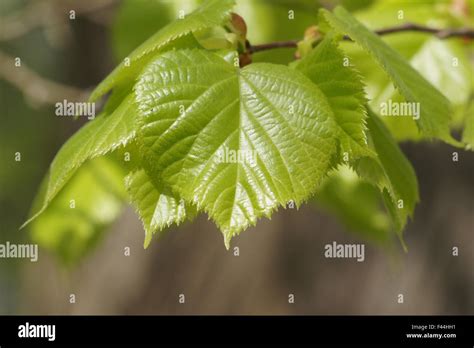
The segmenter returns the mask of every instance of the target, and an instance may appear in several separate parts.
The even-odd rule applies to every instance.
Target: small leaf
[[[230,19],[230,14],[235,0],[206,0],[204,4],[187,16],[182,19],[177,19],[160,30],[143,43],[130,54],[127,61],[123,61],[120,65],[116,67],[108,77],[98,85],[91,95],[90,100],[94,101],[116,86],[121,84],[127,81],[134,80],[143,68],[157,53],[178,48],[190,48],[199,46],[192,33],[208,28],[220,26]]]
[[[384,200],[388,210],[392,217],[395,228],[400,236],[408,217],[412,217],[416,203],[419,201],[418,186],[416,175],[413,168],[408,160],[400,149],[383,123],[369,108],[368,115],[367,124],[369,131],[371,143],[379,158],[363,158],[357,161],[355,167],[359,175],[378,186],[383,194]]]
[[[138,213],[142,220],[145,230],[145,237],[144,248],[148,247],[154,234],[164,229],[169,227],[173,224],[179,224],[184,221],[186,217],[191,218],[195,216],[195,207],[185,203],[184,200],[176,198],[171,194],[165,194],[159,191],[144,170],[140,169],[130,174],[126,179],[126,186],[132,201],[136,207]]]
[[[135,88],[137,104],[139,108],[141,126],[138,139],[142,144],[145,168],[151,175],[181,197],[206,211],[223,231],[227,247],[231,238],[263,216],[269,216],[273,210],[291,200],[298,204],[309,198],[328,171],[337,152],[336,138],[340,133],[326,96],[305,76],[284,66],[262,63],[249,65],[240,70],[215,54],[201,50],[183,50],[162,54],[146,68]]]
[[[134,138],[136,126],[135,119],[136,113],[132,95],[128,95],[111,115],[102,115],[89,122],[68,140],[58,152],[51,165],[49,173],[49,180],[43,204],[37,213],[22,226],[24,226],[30,222],[41,213],[70,179],[78,168],[87,160],[104,155],[120,147],[125,145]]]
[[[341,34],[347,34],[350,38],[356,42],[371,55],[390,77],[400,92],[408,102],[413,102],[420,103],[420,116],[417,122],[419,129],[429,138],[436,137],[452,145],[459,146],[459,142],[452,138],[449,127],[451,114],[450,102],[435,88],[425,79],[396,51],[389,46],[374,33],[364,26],[342,7],[337,7],[332,14],[326,10],[321,10],[321,12],[331,27],[338,31]]]
[[[327,97],[337,123],[340,127],[340,139],[342,151],[350,153],[352,158],[362,156],[372,155],[367,145],[365,121],[366,117],[366,110],[365,105],[367,102],[364,91],[364,87],[357,72],[350,66],[343,55],[334,42],[332,37],[327,36],[307,55],[296,64],[295,68],[310,78]]]
[[[78,170],[60,193],[52,201],[42,214],[31,223],[30,228],[32,239],[42,247],[50,251],[60,258],[62,262],[68,265],[72,264],[93,248],[96,243],[102,236],[104,231],[120,214],[126,195],[123,185],[124,172],[122,168],[110,159],[104,157],[89,161]],[[42,199],[38,198],[35,205],[42,205]],[[45,181],[42,187],[45,192],[47,182]]]

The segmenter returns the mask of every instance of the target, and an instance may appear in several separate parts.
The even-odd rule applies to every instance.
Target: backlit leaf
[[[337,7],[333,13],[326,10],[321,10],[321,12],[331,27],[342,34],[346,34],[368,52],[375,60],[385,70],[401,93],[408,102],[420,103],[420,116],[417,122],[418,126],[425,136],[429,138],[436,137],[454,145],[460,144],[450,136],[450,126],[451,110],[449,102],[444,96],[425,79],[396,51],[389,46],[374,33],[364,26],[342,7]]]
[[[364,87],[357,72],[350,66],[346,58],[338,48],[331,37],[326,37],[306,56],[297,63],[295,67],[313,81],[327,97],[337,123],[340,127],[339,141],[341,142],[342,151],[347,152],[356,157],[363,155],[370,155],[365,132],[366,128],[365,126],[366,112],[365,105],[367,101],[364,92]]]
[[[337,152],[336,137],[340,134],[327,98],[310,80],[300,73],[283,66],[259,63],[239,69],[216,55],[202,50],[186,50],[166,53],[159,57],[145,69],[135,89],[142,125],[139,134],[147,172],[184,199],[197,205],[199,209],[205,210],[223,231],[227,245],[232,237],[250,225],[255,224],[259,217],[268,216],[280,205],[285,205],[290,200],[300,203],[309,198],[328,171]],[[236,160],[240,153],[245,160]]]

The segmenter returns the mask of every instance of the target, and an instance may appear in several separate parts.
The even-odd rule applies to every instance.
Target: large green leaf
[[[31,223],[30,228],[32,239],[42,247],[50,251],[60,258],[66,264],[72,264],[89,251],[101,237],[106,228],[115,220],[121,211],[126,195],[123,184],[124,176],[124,169],[114,161],[105,157],[90,160],[78,170],[60,193],[53,199],[51,203],[40,216]],[[41,206],[42,200],[38,198],[35,205]],[[45,194],[47,182],[44,182],[43,189]]]
[[[234,0],[207,0],[198,8],[193,12],[182,19],[177,19],[160,30],[152,36],[137,48],[128,56],[128,60],[123,62],[114,69],[108,77],[99,84],[93,92],[90,98],[93,102],[116,86],[137,76],[143,67],[159,52],[163,52],[174,48],[193,47],[199,46],[191,33],[213,27],[220,26],[229,19],[230,13],[234,4]]]
[[[146,170],[156,179],[172,189],[179,196],[208,212],[224,233],[227,247],[231,238],[263,216],[269,216],[273,210],[291,200],[300,203],[310,196],[330,168],[337,153],[336,139],[340,132],[326,96],[305,76],[284,66],[259,63],[238,69],[218,56],[203,50],[184,50],[162,54],[145,69],[135,89],[142,124],[139,133]],[[232,161],[232,153],[246,158]]]
[[[346,34],[368,52],[382,67],[390,77],[405,99],[410,102],[420,103],[420,116],[417,122],[418,126],[425,136],[429,138],[436,137],[454,145],[460,145],[457,141],[451,137],[449,127],[451,115],[451,110],[449,102],[442,94],[427,81],[396,51],[389,46],[374,33],[364,26],[342,7],[337,7],[333,13],[326,10],[321,10],[321,12],[330,26],[342,34]]]
[[[126,179],[126,184],[130,197],[136,208],[142,220],[145,230],[145,240],[144,244],[145,248],[149,245],[154,234],[174,224],[179,224],[187,218],[192,218],[195,213],[195,209],[181,199],[176,198],[171,194],[165,194],[158,189],[143,169],[140,169],[130,174]]]
[[[367,124],[370,136],[369,140],[379,158],[363,158],[358,161],[355,166],[358,173],[364,178],[378,186],[382,192],[385,203],[394,223],[394,227],[400,235],[407,221],[407,217],[412,217],[416,204],[419,200],[418,188],[418,184],[415,172],[412,166],[399,147],[382,121],[369,109],[368,114]]]
[[[367,141],[365,131],[366,110],[365,105],[367,101],[364,92],[364,87],[357,72],[350,66],[344,63],[344,56],[338,48],[332,37],[329,36],[324,39],[306,56],[297,63],[295,67],[313,81],[327,97],[336,121],[340,127],[339,141],[341,142],[342,151],[350,153],[352,158],[371,154],[367,146]]]
[[[136,130],[136,109],[133,102],[133,95],[130,93],[110,115],[101,115],[88,123],[83,127],[67,141],[59,151],[51,165],[49,173],[49,179],[43,204],[33,217],[28,220],[24,225],[30,222],[41,213],[64,186],[73,175],[78,168],[87,160],[104,155],[128,143],[135,136]]]

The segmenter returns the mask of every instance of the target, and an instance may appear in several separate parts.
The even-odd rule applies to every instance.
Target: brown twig
[[[457,28],[441,29],[429,27],[421,25],[414,23],[404,23],[404,24],[375,31],[378,35],[383,35],[402,32],[411,31],[429,33],[433,34],[440,39],[444,39],[454,37],[463,37],[474,38],[474,28]]]
[[[375,33],[381,36],[391,34],[410,31],[428,33],[432,34],[441,39],[445,39],[455,37],[459,37],[474,38],[474,28],[461,28],[441,29],[428,27],[413,23],[406,23],[401,25],[382,29],[374,31]],[[276,42],[258,45],[249,45],[249,49],[250,53],[259,52],[272,49],[283,48],[296,48],[299,40],[288,40],[290,41]],[[344,40],[350,40],[350,36],[345,36]]]
[[[292,40],[288,41],[276,42],[266,44],[256,45],[249,45],[249,51],[250,53],[254,53],[271,49],[282,48],[289,48],[296,47],[298,42],[298,40]]]

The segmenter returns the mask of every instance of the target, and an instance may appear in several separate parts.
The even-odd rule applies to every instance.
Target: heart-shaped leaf
[[[170,188],[179,196],[205,210],[223,231],[227,245],[232,237],[250,225],[255,224],[259,216],[269,216],[273,210],[291,200],[299,203],[309,198],[329,169],[337,152],[336,138],[340,131],[326,96],[305,76],[284,66],[269,64],[253,64],[240,69],[212,53],[202,50],[183,50],[162,54],[145,69],[135,89],[141,124],[139,134],[145,167],[149,173]]]

